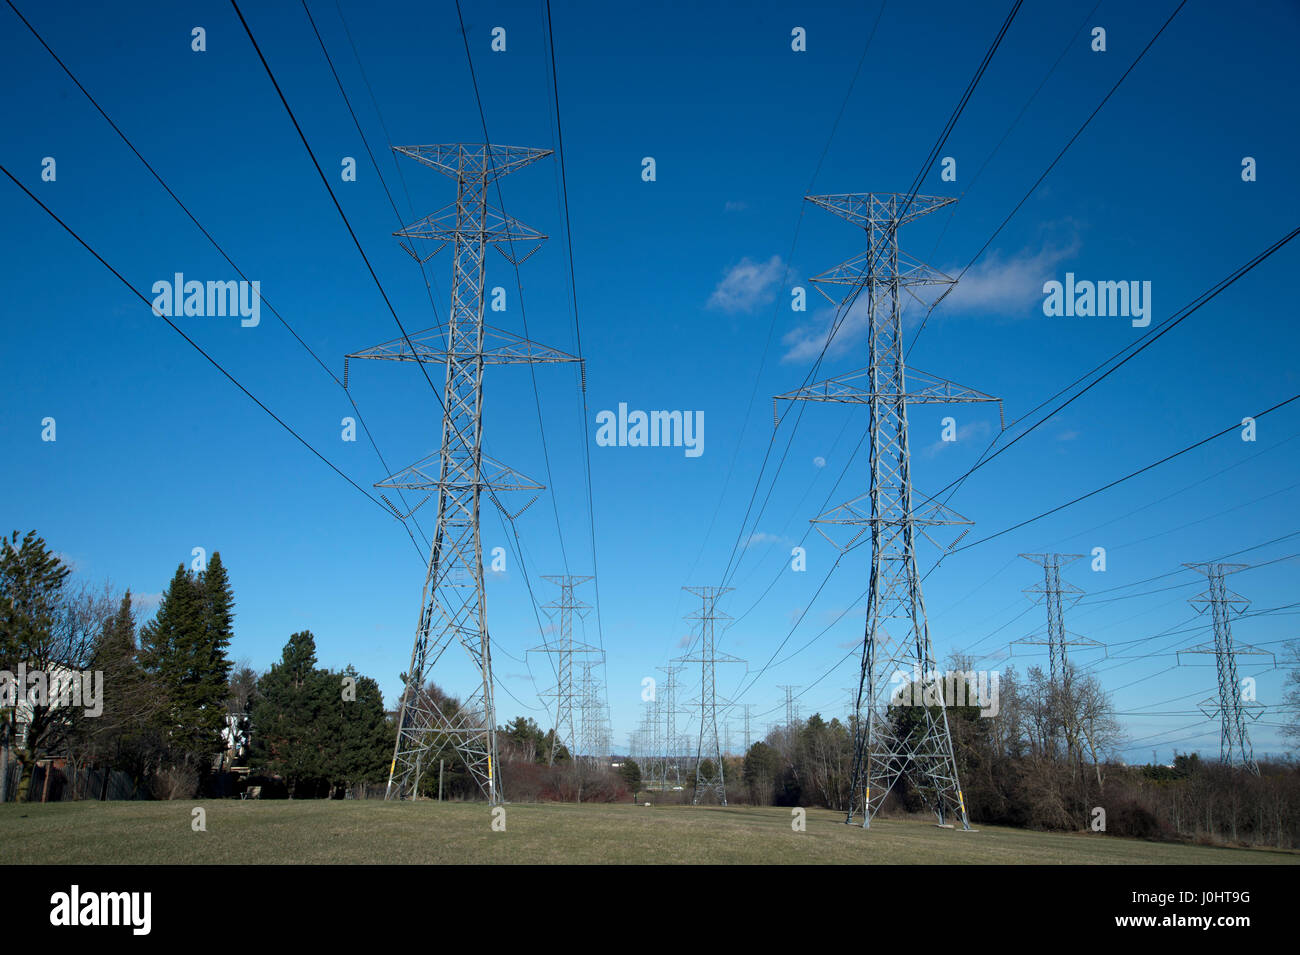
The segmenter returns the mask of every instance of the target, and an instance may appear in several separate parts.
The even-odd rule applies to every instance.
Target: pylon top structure
[[[487,621],[480,529],[480,501],[484,491],[509,519],[515,517],[500,503],[498,492],[543,489],[541,485],[482,453],[482,416],[485,365],[577,361],[575,357],[484,324],[484,296],[487,246],[496,245],[510,261],[521,261],[514,243],[540,243],[545,237],[487,203],[487,185],[550,154],[550,150],[483,144],[398,146],[393,149],[457,181],[455,203],[394,233],[397,237],[442,243],[424,258],[403,244],[422,263],[447,244],[453,245],[451,301],[446,323],[352,354],[347,357],[444,365],[439,451],[386,478],[377,486],[432,490],[437,495],[437,515],[418,625],[398,713],[398,730],[387,793],[388,799],[418,796],[421,772],[445,747],[452,747],[490,803],[501,801],[490,639]],[[476,675],[474,687],[458,703],[429,691],[430,673],[453,643],[462,647]]]
[[[878,193],[807,196],[806,200],[864,229],[867,249],[811,280],[841,310],[853,305],[864,292],[867,317],[867,365],[775,397],[774,402],[803,400],[863,404],[869,408],[870,470],[868,492],[819,516],[813,523],[854,531],[845,542],[818,528],[831,543],[846,551],[867,535],[872,547],[867,616],[854,718],[854,751],[847,822],[860,810],[867,828],[897,780],[905,776],[936,812],[942,826],[950,815],[969,827],[937,676],[916,561],[917,534],[943,547],[940,528],[971,523],[939,502],[913,494],[907,416],[908,404],[999,401],[990,395],[937,376],[910,371],[904,365],[902,317],[904,296],[925,304],[927,287],[950,289],[955,280],[898,250],[897,229],[902,225],[956,201],[949,197]],[[914,699],[940,699],[939,707],[924,706],[919,721],[897,721],[889,711],[890,685],[899,671],[924,685]],[[835,300],[823,286],[843,289],[843,297]]]
[[[394,152],[410,157],[460,182],[486,185],[552,154],[551,149],[490,144],[451,143],[447,144],[403,146],[392,147]]]
[[[1248,730],[1247,720],[1257,720],[1264,708],[1240,683],[1236,659],[1241,656],[1260,656],[1275,659],[1273,653],[1234,642],[1230,622],[1233,614],[1241,615],[1249,605],[1249,600],[1226,588],[1225,579],[1227,575],[1248,569],[1250,565],[1208,562],[1183,564],[1207,577],[1209,585],[1206,591],[1188,601],[1198,612],[1211,612],[1215,640],[1210,644],[1203,644],[1178,651],[1180,665],[1182,653],[1214,655],[1218,681],[1217,698],[1208,698],[1198,705],[1207,718],[1219,717],[1221,722],[1221,761],[1226,765],[1242,768],[1255,775],[1259,775]]]

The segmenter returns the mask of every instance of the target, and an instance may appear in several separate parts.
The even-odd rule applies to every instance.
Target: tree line
[[[315,795],[385,779],[393,737],[377,682],[349,667],[337,672],[317,667],[314,636],[307,630],[291,635],[280,660],[262,675],[232,661],[229,652],[234,634],[235,602],[230,579],[219,552],[196,568],[179,564],[150,619],[138,626],[134,595],[75,581],[70,567],[33,530],[21,536],[17,531],[0,541],[0,801],[40,797],[26,792],[38,763],[59,758],[72,770],[91,766],[127,773],[142,793],[163,799],[227,793],[231,769],[274,777],[297,795]],[[94,705],[53,691],[79,674],[87,674],[86,687],[103,687]]]
[[[1001,672],[997,714],[983,717],[977,706],[948,706],[946,710],[966,805],[973,822],[1049,830],[1093,831],[1145,838],[1300,848],[1300,765],[1293,757],[1260,761],[1259,776],[1192,755],[1177,755],[1173,766],[1124,764],[1118,757],[1124,739],[1109,698],[1096,678],[1068,664],[1055,683],[1039,668],[1032,666],[1022,678],[1013,667]],[[851,724],[815,714],[806,721],[778,728],[751,746],[736,767],[727,766],[729,797],[760,805],[819,806],[844,812],[848,807],[853,737]],[[926,795],[904,777],[896,783],[882,813],[926,812]],[[905,739],[922,725],[920,708],[896,706],[886,712],[895,733]],[[1293,711],[1300,702],[1300,674],[1288,674],[1287,701]],[[1300,742],[1294,713],[1287,725],[1289,738]],[[969,661],[955,659],[950,671],[970,671]]]

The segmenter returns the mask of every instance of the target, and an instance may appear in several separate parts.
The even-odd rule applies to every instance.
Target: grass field
[[[0,861],[7,863],[192,863],[265,864],[288,863],[618,863],[957,864],[982,863],[1099,864],[1283,864],[1300,862],[1300,853],[1159,844],[1092,834],[1041,833],[994,827],[971,833],[940,829],[922,820],[877,820],[870,831],[844,826],[842,814],[809,809],[806,832],[792,832],[790,809],[742,807],[647,807],[632,805],[515,804],[506,808],[506,831],[492,831],[489,807],[470,803],[351,801],[211,801],[201,802],[77,802],[0,805]],[[205,808],[207,832],[192,831],[192,809]]]

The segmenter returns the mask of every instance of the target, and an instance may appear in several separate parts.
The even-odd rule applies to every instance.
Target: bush
[[[150,790],[154,798],[161,800],[188,799],[194,798],[197,793],[199,784],[199,774],[193,767],[183,764],[158,769],[150,778]]]

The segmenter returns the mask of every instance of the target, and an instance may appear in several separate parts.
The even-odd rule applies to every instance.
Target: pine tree
[[[256,703],[253,708],[251,734],[254,765],[283,777],[296,795],[312,792],[329,774],[330,753],[336,751],[337,739],[331,740],[331,724],[337,725],[339,707],[330,703],[339,699],[337,684],[330,685],[329,674],[317,670],[314,637],[309,630],[292,634],[279,660],[258,682]]]
[[[136,706],[142,702],[143,673],[139,665],[135,640],[136,626],[131,604],[131,595],[129,589],[121,600],[117,613],[102,633],[91,661],[91,670],[103,673],[104,685],[101,716],[85,725],[92,751],[92,758],[103,759],[115,764],[123,746],[140,732],[139,722],[134,718]]]
[[[155,677],[166,702],[156,723],[174,758],[206,773],[223,747],[221,732],[225,724],[230,661],[226,654],[232,633],[233,594],[219,553],[214,553],[206,568],[196,575],[180,564],[161,601],[156,617],[141,630],[142,660],[146,670]]]
[[[393,745],[393,736],[384,710],[382,693],[376,681],[361,675],[350,665],[341,673],[330,673],[328,682],[332,684],[339,699],[337,710],[339,717],[333,757],[329,762],[329,775],[332,783],[349,785],[382,781],[387,776]],[[346,678],[355,681],[355,700],[345,699],[341,690]]]
[[[214,552],[205,569],[197,577],[196,584],[200,593],[202,629],[196,648],[196,694],[199,720],[203,731],[212,741],[214,754],[224,749],[221,733],[226,728],[227,702],[230,674],[233,664],[227,654],[233,635],[234,601],[232,588],[219,552]]]
[[[202,592],[205,647],[209,654],[207,680],[215,696],[220,696],[226,689],[232,664],[226,653],[233,636],[234,598],[227,573],[222,562],[220,552],[214,552],[204,571],[200,573],[197,582]],[[221,692],[214,690],[219,684]]]
[[[202,766],[204,754],[213,752],[215,748],[203,724],[201,709],[204,697],[203,602],[196,578],[181,564],[163,595],[155,618],[141,630],[141,657],[146,670],[154,676],[167,701],[156,716],[156,727],[173,760],[198,768]]]

